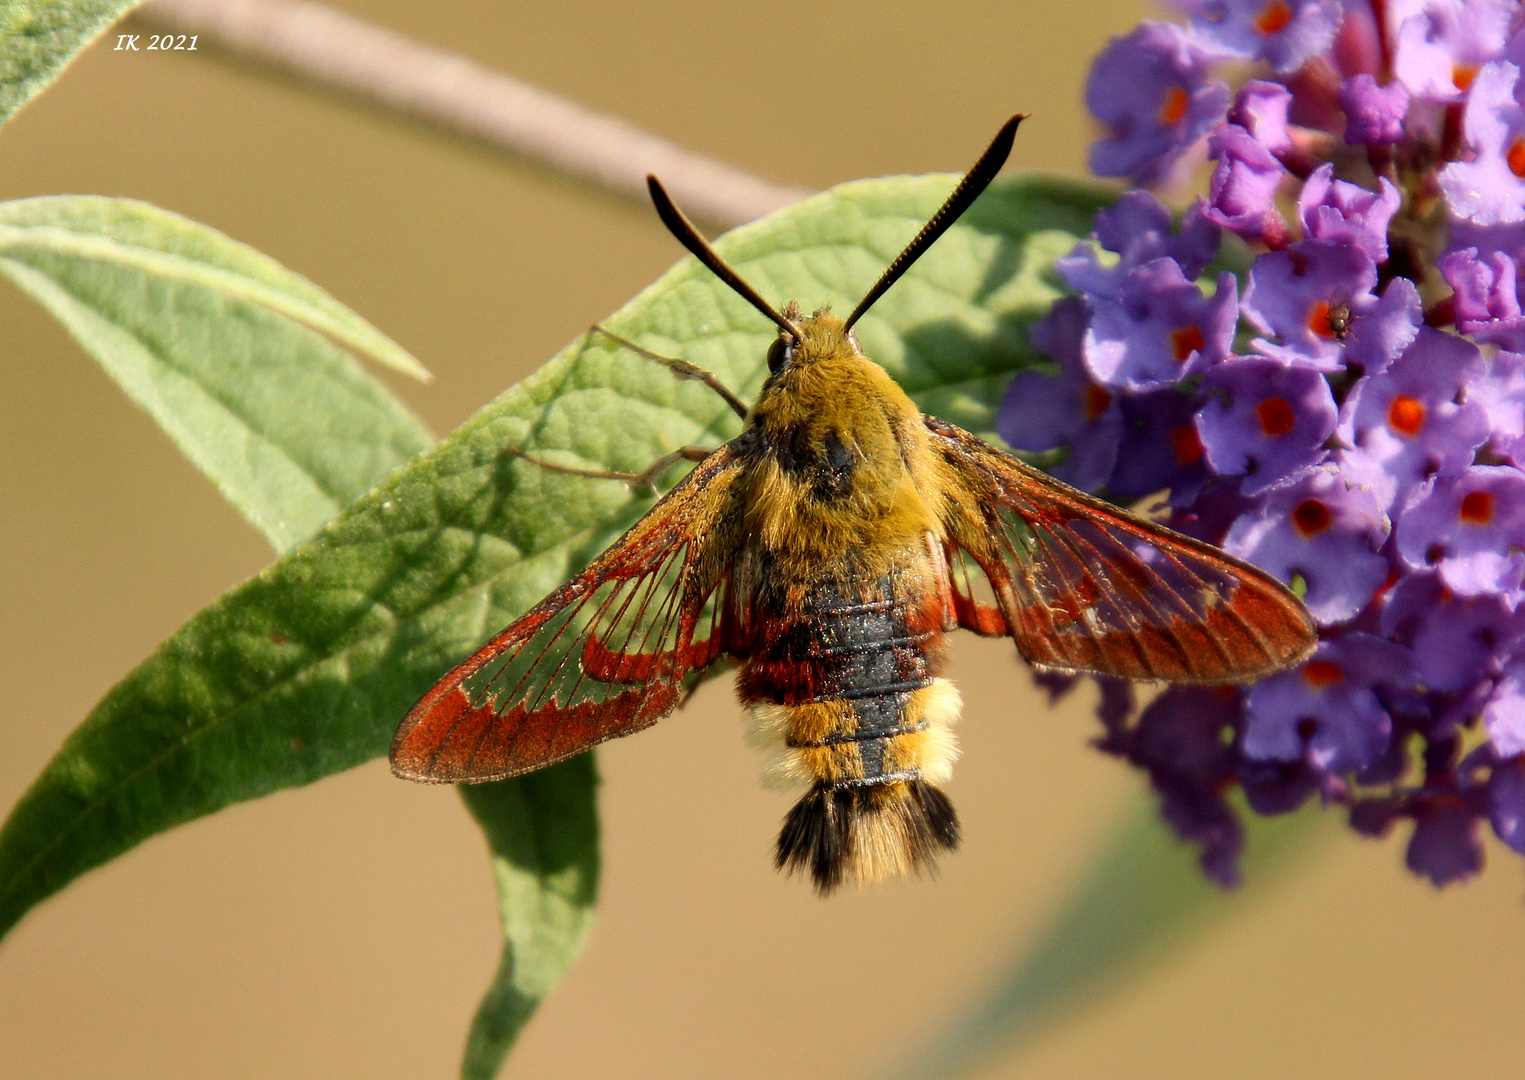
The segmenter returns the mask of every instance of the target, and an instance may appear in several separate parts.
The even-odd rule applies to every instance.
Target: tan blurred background
[[[506,1075],[543,1078],[862,1077],[958,1006],[1038,926],[1139,781],[1084,746],[1095,725],[1079,704],[1048,713],[1001,644],[964,641],[954,659],[966,695],[965,758],[951,787],[969,836],[939,882],[892,886],[823,903],[771,871],[768,851],[786,800],[761,791],[727,686],[715,685],[660,728],[602,751],[606,873],[599,921],[587,954],[525,1033]],[[153,840],[36,910],[0,948],[0,1078],[449,1077],[499,946],[483,845],[453,792],[402,784],[379,764],[238,808]],[[442,433],[676,261],[677,248],[652,217],[479,152],[195,54],[119,53],[95,47],[0,134],[0,198],[69,192],[140,197],[218,227],[313,278],[413,351],[438,379],[399,390]],[[1143,13],[1136,4],[794,0],[737,7],[684,0],[594,0],[578,5],[346,0],[345,9],[516,74],[777,181],[820,187],[857,176],[964,168],[1005,115],[1027,110],[1016,165],[1078,173],[1089,133],[1078,99],[1089,56]],[[1519,860],[1495,847],[1483,880],[1439,894],[1401,872],[1401,844],[1362,842],[1340,833],[1268,897],[1237,912],[1160,972],[987,1076],[1046,1078],[1519,1076],[1525,1058],[1525,893]],[[264,545],[51,321],[7,286],[0,288],[0,702],[0,803],[8,806],[102,693],[191,614],[272,558]]]

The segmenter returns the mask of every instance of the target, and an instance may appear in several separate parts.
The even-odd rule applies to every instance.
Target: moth
[[[1315,645],[1315,626],[1300,600],[1268,575],[1213,548],[1068,487],[947,422],[921,413],[885,370],[863,355],[852,326],[989,185],[1011,150],[1020,116],[1009,121],[947,200],[845,320],[824,309],[803,317],[793,300],[778,311],[719,258],[652,177],[647,180],[660,218],[688,249],[780,329],[767,354],[769,375],[750,409],[720,388],[746,423],[743,433],[703,459],[609,549],[442,679],[404,718],[390,750],[393,771],[425,782],[478,782],[526,773],[649,726],[672,712],[701,673],[726,657],[738,664],[736,686],[754,741],[771,751],[766,778],[806,789],[784,820],[775,855],[780,869],[808,872],[823,895],[843,884],[929,870],[938,854],[958,846],[959,819],[940,785],[950,776],[961,697],[944,673],[947,634],[958,628],[1011,638],[1026,663],[1045,671],[1202,683],[1254,680],[1304,659]],[[681,375],[698,376],[682,361],[667,361]]]

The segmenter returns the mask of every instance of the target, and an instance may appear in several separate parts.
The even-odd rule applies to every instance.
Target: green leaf
[[[1233,892],[1223,892],[1204,878],[1193,847],[1180,842],[1164,823],[1152,805],[1134,805],[1098,852],[1097,858],[1034,941],[1021,950],[977,1001],[924,1044],[896,1057],[894,1066],[881,1071],[895,1080],[948,1080],[967,1075],[999,1058],[1010,1058],[1056,1024],[1100,1002],[1168,956],[1170,951],[1217,919],[1243,910],[1268,890],[1282,861],[1316,843],[1327,821],[1317,804],[1287,815],[1262,819],[1242,808],[1248,834],[1243,866],[1245,884]]]
[[[4,123],[14,112],[48,85],[77,54],[138,1],[134,0],[0,0],[0,124]]]
[[[580,567],[651,504],[620,484],[547,471],[511,452],[510,446],[556,462],[632,471],[675,446],[718,443],[737,434],[740,422],[715,394],[599,337],[575,342],[528,380],[508,391],[446,440],[345,510],[324,531],[197,615],[115,687],[67,741],[0,828],[0,930],[80,874],[159,832],[241,800],[315,780],[384,753],[399,718],[441,673]],[[924,403],[977,430],[987,430],[1005,377],[1036,360],[1023,329],[1060,292],[1051,268],[1109,196],[1102,189],[1029,178],[995,187],[857,326],[861,343]],[[718,246],[765,295],[849,308],[950,190],[954,177],[871,180],[845,186],[737,231]],[[769,323],[689,259],[608,320],[609,328],[648,347],[708,367],[745,398],[755,393],[766,370]]]
[[[526,1021],[579,954],[591,926],[599,873],[597,813],[593,793],[597,782],[593,754],[585,754],[529,775],[489,784],[464,786],[460,793],[487,835],[498,890],[504,943],[497,973],[477,1012],[469,1034],[462,1069],[463,1080],[492,1080]]]
[[[579,953],[591,922],[598,872],[596,801],[592,759],[590,754],[532,777],[461,789],[463,799],[488,837],[505,940],[498,975],[480,1005],[467,1050],[466,1076],[493,1076],[527,1017]],[[228,438],[226,425],[259,413],[261,435],[314,457],[319,449],[346,453],[353,467],[324,474],[334,498],[326,503],[310,499],[311,485],[274,482],[263,485],[258,498],[234,502],[258,527],[273,520],[295,526],[270,537],[279,549],[316,532],[346,504],[381,482],[389,470],[429,444],[429,436],[384,389],[342,357],[324,357],[342,380],[311,380],[304,393],[270,393],[289,383],[294,355],[289,338],[305,334],[299,325],[283,328],[230,379],[201,387],[229,408],[202,431],[205,444],[236,446],[241,440]],[[33,199],[10,217],[28,221],[20,246],[102,262],[163,279],[249,299],[304,324],[323,323],[333,336],[414,373],[424,372],[411,358],[326,294],[262,256],[194,223],[137,204],[98,199]],[[126,342],[126,365],[113,334],[96,331],[94,315],[68,296],[58,300],[46,279],[34,293],[62,316],[93,349],[130,392],[143,333]],[[149,393],[150,412],[174,436],[197,429],[205,394]],[[235,492],[247,487],[249,463],[244,456],[212,453],[198,462],[223,491]],[[202,338],[246,337],[246,319],[231,304],[206,311]],[[173,319],[182,334],[188,324],[172,302],[146,316]],[[348,416],[351,421],[343,433],[311,426],[319,417],[329,425]],[[403,457],[392,446],[399,431],[405,436]],[[107,302],[123,282],[108,281]],[[352,447],[320,444],[343,437]],[[370,454],[360,451],[369,437],[376,445]],[[153,294],[139,288],[133,301]],[[18,208],[0,204],[0,215]],[[34,271],[20,267],[21,281]]]
[[[197,223],[140,202],[96,197],[47,197],[0,203],[0,271],[54,314],[135,402],[147,411],[237,508],[280,552],[309,537],[397,466],[430,446],[430,435],[385,387],[355,364],[351,352],[414,375],[427,374],[406,352],[320,289],[257,252]]]

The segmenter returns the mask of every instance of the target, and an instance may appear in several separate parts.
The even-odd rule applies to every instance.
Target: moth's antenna
[[[677,208],[654,175],[647,174],[647,183],[654,205],[662,221],[682,244],[724,282],[792,337],[797,344],[803,341],[802,333],[796,325],[777,311],[718,256],[698,231]]]
[[[1016,131],[1025,114],[1015,115],[1003,125],[987,149],[960,182],[943,205],[892,263],[847,319],[844,327],[849,329],[968,208],[986,188],[1003,166],[1012,148]]]

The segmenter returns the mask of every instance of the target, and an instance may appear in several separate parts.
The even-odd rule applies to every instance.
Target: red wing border
[[[479,782],[521,774],[570,757],[597,743],[638,731],[669,714],[681,700],[685,675],[705,669],[725,651],[720,623],[726,606],[727,573],[739,543],[733,486],[745,465],[746,450],[732,442],[705,459],[608,550],[446,676],[407,714],[392,743],[391,764],[397,776],[428,782]]]
[[[1302,603],[1269,575],[1211,546],[1133,516],[1007,456],[971,434],[933,417],[925,418],[940,465],[955,610],[962,625],[983,634],[1009,632],[1024,659],[1040,669],[1142,680],[1229,682],[1254,680],[1303,660],[1316,645],[1316,627]],[[995,609],[976,601],[969,576],[970,559],[985,574],[996,599]]]

